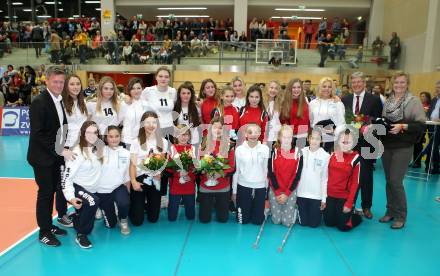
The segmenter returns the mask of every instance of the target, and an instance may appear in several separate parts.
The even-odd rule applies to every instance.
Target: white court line
[[[14,177],[0,177],[0,179],[13,179],[28,180],[33,180],[36,178],[28,178]]]
[[[29,233],[19,240],[12,245],[5,249],[4,251],[0,252],[0,257],[1,257],[10,251],[15,247],[25,240],[31,236],[40,229],[37,227]],[[54,221],[56,217],[57,219],[57,215],[54,215],[53,218]],[[72,206],[69,206],[68,211],[71,210]]]

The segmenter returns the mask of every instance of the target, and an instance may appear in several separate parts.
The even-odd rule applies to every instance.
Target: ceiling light
[[[205,15],[175,15],[172,17],[177,18],[208,18],[211,16]],[[159,15],[155,17],[159,18],[167,18],[171,16],[169,15]]]
[[[56,3],[53,1],[48,1],[50,2],[46,2],[43,4],[53,5]],[[58,2],[58,5],[61,5],[62,3],[63,2]]]
[[[4,10],[0,10],[0,13],[4,12],[2,11]]]
[[[303,20],[310,20],[308,19],[315,20],[319,20],[322,18],[320,17],[309,17],[293,16],[273,16],[270,18],[275,19],[286,19]]]
[[[95,8],[96,11],[101,11],[101,8]]]
[[[39,15],[36,17],[41,18],[49,18],[52,16],[48,15]]]
[[[58,11],[63,11],[62,7],[61,9],[58,9]]]
[[[102,2],[100,1],[85,1],[86,4],[99,4]]]
[[[158,10],[207,10],[207,8],[205,7],[166,7],[162,8],[158,8]]]
[[[32,9],[23,9],[24,12],[32,12]]]
[[[21,2],[13,2],[12,5],[17,6],[23,5],[23,3]]]
[[[362,20],[362,16],[360,16],[356,18],[358,19],[356,20],[361,21]]]
[[[73,15],[73,18],[79,18],[79,15]]]
[[[309,9],[293,8],[275,8],[276,11],[301,11],[318,12],[322,12],[326,10],[324,9]]]

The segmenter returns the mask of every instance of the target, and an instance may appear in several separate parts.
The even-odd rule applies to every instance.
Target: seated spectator
[[[190,45],[191,49],[191,56],[197,55],[195,56],[200,57],[201,51],[202,53],[202,48],[200,39],[199,39],[195,36],[194,36],[191,41]]]
[[[5,95],[7,92],[12,81],[12,77],[10,75],[9,77],[8,71],[6,71],[3,73],[3,77],[0,80],[1,87],[1,91],[2,95]]]
[[[208,38],[209,37],[205,34],[204,36],[203,34],[203,38],[201,42],[201,49],[204,56],[205,56],[210,52],[212,47],[210,45]]]
[[[233,48],[234,46],[234,50],[237,51],[237,49],[239,46],[239,38],[238,33],[235,29],[233,32],[234,33],[230,35],[230,41]]]
[[[380,36],[377,36],[375,40],[373,41],[372,46],[372,55],[375,56],[382,56],[383,54],[383,49],[385,45],[385,44],[380,38]]]
[[[349,64],[351,68],[359,68],[359,67],[358,63],[362,61],[363,55],[363,47],[361,46],[359,46],[357,53],[355,57],[350,59]]]
[[[96,91],[96,84],[95,79],[91,77],[91,78],[88,79],[88,87],[83,91],[84,95],[86,98],[94,95]]]
[[[341,60],[345,59],[346,55],[346,51],[345,40],[344,35],[341,33],[335,40],[336,54],[339,58],[339,60]]]
[[[147,32],[146,39],[147,42],[150,42],[155,41],[155,38],[153,34],[151,29],[150,28]]]
[[[34,98],[40,94],[40,89],[39,91],[38,87],[33,87],[31,93],[31,103],[33,102]]]
[[[103,38],[100,31],[98,30],[96,30],[92,42],[92,49],[94,57],[98,57],[104,53],[102,47]]]
[[[8,91],[5,96],[5,100],[6,106],[10,107],[14,107],[22,105],[23,102],[19,95],[19,93],[18,88],[14,86],[10,86]]]
[[[64,64],[71,64],[70,58],[71,59],[73,55],[73,41],[71,40],[69,36],[66,36],[63,45],[64,43],[63,48],[61,56],[61,59]]]

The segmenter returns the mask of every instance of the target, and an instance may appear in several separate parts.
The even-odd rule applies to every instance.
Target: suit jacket
[[[359,113],[369,117],[373,119],[382,117],[382,112],[383,106],[381,101],[379,97],[367,92],[366,91],[360,109]],[[353,108],[353,104],[354,94],[350,94],[342,98],[343,103],[346,111],[350,112],[350,110],[354,112]],[[370,145],[360,135],[358,145],[355,149],[360,152],[361,147],[369,147]]]
[[[56,147],[59,149],[63,149],[66,135],[67,133],[67,118],[63,107],[63,125],[65,126],[59,134],[60,124],[56,107],[52,98],[48,91],[44,90],[40,95],[36,96],[30,108],[30,135],[27,159],[31,166],[50,166],[63,161],[63,157],[56,152]]]

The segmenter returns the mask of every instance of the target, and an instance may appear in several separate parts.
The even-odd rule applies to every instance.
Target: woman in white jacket
[[[233,201],[236,201],[237,209],[237,219],[240,224],[246,224],[250,222],[259,225],[264,221],[264,214],[266,191],[268,185],[267,178],[268,167],[269,149],[267,145],[262,144],[259,140],[261,133],[260,127],[256,124],[248,124],[246,131],[246,140],[242,145],[238,146],[235,152],[236,171],[233,177]]]
[[[82,126],[80,130],[80,136],[79,145],[72,150],[77,155],[75,159],[71,161],[67,161],[62,181],[62,189],[66,199],[69,202],[77,209],[77,213],[73,217],[73,221],[74,227],[77,232],[76,241],[81,248],[91,248],[92,245],[87,236],[93,229],[96,211],[99,205],[99,199],[96,194],[97,190],[97,184],[101,174],[102,160],[102,153],[103,145],[102,141],[98,139],[99,133],[97,124],[92,121],[86,121]]]
[[[323,77],[320,81],[318,88],[318,97],[310,102],[309,107],[311,127],[320,126],[323,134],[322,136],[323,148],[330,153],[333,151],[334,143],[334,129],[345,124],[345,109],[343,104],[339,98],[335,96],[336,89],[333,81],[330,77]]]

